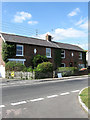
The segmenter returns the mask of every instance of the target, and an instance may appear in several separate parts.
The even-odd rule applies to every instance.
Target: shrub
[[[8,58],[9,58],[15,55],[15,44],[11,43],[4,43],[3,41],[2,48],[2,57],[4,62],[8,62]]]
[[[45,72],[52,72],[53,71],[53,67],[52,63],[48,62],[44,62],[39,64],[38,65],[36,69],[36,71],[47,73]]]
[[[37,65],[43,62],[47,62],[48,60],[46,56],[44,56],[37,54],[39,55],[34,56],[31,61],[32,62],[32,66],[35,67],[37,67]]]
[[[78,69],[77,67],[59,67],[57,70],[57,71],[62,73],[62,76],[67,76],[74,75],[75,72],[79,70]]]
[[[32,72],[33,71],[32,67],[28,67],[26,71],[28,72]]]
[[[9,62],[6,63],[5,66],[6,71],[25,71],[26,68],[25,65],[21,64],[23,63],[18,63],[9,61]]]

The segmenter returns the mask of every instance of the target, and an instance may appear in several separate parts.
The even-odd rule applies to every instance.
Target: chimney
[[[46,40],[49,41],[51,41],[52,38],[50,34],[49,36],[47,33],[46,38]]]

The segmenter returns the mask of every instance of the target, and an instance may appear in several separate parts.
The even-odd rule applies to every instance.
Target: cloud
[[[38,21],[28,21],[28,24],[33,25],[38,24]]]
[[[55,28],[55,33],[54,33],[56,37],[58,36],[64,39],[69,38],[78,38],[82,36],[83,37],[85,37],[87,34],[80,30],[75,29],[73,28],[69,28],[65,29],[57,28],[56,30]]]
[[[81,9],[77,8],[75,9],[71,12],[67,15],[69,16],[73,16],[77,15],[80,11],[80,10]]]
[[[43,34],[38,35],[38,38],[45,39],[46,34],[50,34],[53,38],[53,41],[57,41],[66,39],[71,38],[77,38],[86,37],[89,35],[83,31],[72,28],[62,29],[64,28],[58,28],[56,29],[52,32],[48,32]]]
[[[79,21],[74,25],[79,26],[79,28],[86,29],[88,30],[88,18],[83,18],[81,17]]]
[[[15,16],[14,14],[14,20],[13,18],[14,22],[19,23],[21,23],[26,20],[31,18],[32,16],[30,13],[26,12],[22,12],[24,11],[20,12],[17,12]]]

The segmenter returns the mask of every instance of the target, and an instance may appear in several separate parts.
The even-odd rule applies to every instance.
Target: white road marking
[[[27,102],[25,101],[20,101],[22,102],[12,103],[10,104],[14,106],[15,105],[23,104]]]
[[[62,93],[59,95],[66,95],[71,93],[68,92],[64,92],[66,93]]]
[[[41,101],[39,100],[44,100],[44,98],[36,98],[38,99],[29,100],[32,102]]]
[[[5,105],[0,105],[0,108],[5,107]]]
[[[81,90],[73,90],[75,91],[70,91],[74,93],[75,92],[79,92]]]
[[[47,96],[47,98],[51,98],[59,96],[57,95],[50,95],[52,96]]]

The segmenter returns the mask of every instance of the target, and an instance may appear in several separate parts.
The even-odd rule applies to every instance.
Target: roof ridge
[[[26,36],[13,34],[11,33],[5,33],[1,32],[1,34],[4,34],[9,35],[22,37],[27,38],[36,39],[40,40],[47,41],[47,40],[37,38]]]

